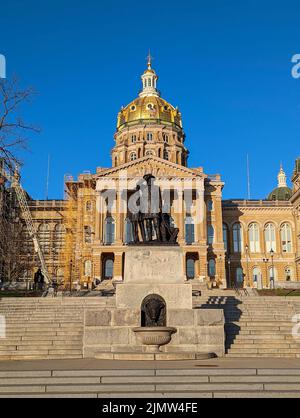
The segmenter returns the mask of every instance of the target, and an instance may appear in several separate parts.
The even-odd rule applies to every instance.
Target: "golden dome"
[[[155,71],[151,66],[151,56],[149,52],[148,61],[148,68],[146,69],[141,77],[142,81],[142,89],[139,94],[139,97],[137,98],[124,108],[122,108],[118,115],[117,130],[121,130],[125,127],[140,124],[154,123],[175,126],[181,129],[182,127],[182,120],[180,111],[165,100],[160,97],[160,93],[157,89],[157,83],[158,77]]]
[[[169,125],[175,125],[180,128],[182,128],[182,123],[181,114],[179,110],[175,108],[165,100],[158,96],[151,95],[149,96],[139,97],[137,98],[119,112],[118,118],[117,129],[119,130],[123,128],[137,124],[155,123]]]

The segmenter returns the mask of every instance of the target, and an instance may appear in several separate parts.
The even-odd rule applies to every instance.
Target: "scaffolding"
[[[4,182],[7,181],[11,184],[11,189],[13,189],[16,195],[22,215],[24,221],[26,225],[27,231],[34,244],[34,250],[38,257],[41,269],[45,278],[47,284],[51,283],[51,279],[45,262],[44,255],[39,242],[37,230],[32,218],[30,210],[28,206],[27,197],[25,192],[20,183],[20,177],[17,169],[13,169],[12,167],[6,167],[4,162],[5,161],[1,160],[0,169],[0,175]],[[10,238],[6,237],[8,239]]]
[[[78,278],[78,273],[76,267],[76,261],[74,258],[75,254],[76,242],[77,211],[77,185],[72,176],[68,175],[64,175],[64,199],[65,203],[64,218],[65,235],[63,252],[62,250],[61,254],[61,258],[60,265],[63,266],[64,274],[64,287],[72,290],[72,286],[74,281]]]

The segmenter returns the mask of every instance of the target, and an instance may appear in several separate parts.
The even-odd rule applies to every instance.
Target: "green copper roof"
[[[275,189],[268,195],[267,201],[268,200],[272,200],[287,201],[291,198],[293,193],[292,191],[293,190],[288,187],[279,187]],[[300,159],[299,162],[300,164]]]

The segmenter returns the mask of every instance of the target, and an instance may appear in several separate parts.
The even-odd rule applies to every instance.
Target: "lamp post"
[[[247,271],[247,286],[250,287],[250,283],[249,270],[249,247],[247,243],[245,247],[246,255]]]
[[[268,285],[268,270],[267,268],[269,260],[268,258],[263,258],[263,262],[265,263],[266,275],[266,285]]]
[[[274,268],[274,250],[272,249],[270,250],[271,262],[272,263],[271,266],[272,266],[271,269],[270,284],[270,288],[274,288],[275,281]]]
[[[70,263],[70,293],[71,295],[72,287],[72,269],[73,261],[71,258]]]
[[[26,282],[27,280],[26,286],[26,290],[30,290],[30,275],[31,277],[30,272],[30,257],[31,255],[28,251],[27,256],[27,275]]]
[[[229,275],[228,280],[228,284],[230,288],[232,284],[231,281],[231,261],[229,256],[227,263],[228,263],[228,277]]]
[[[220,267],[219,265],[219,279],[222,284],[223,282],[222,267],[222,258],[223,260],[221,253],[219,256]]]

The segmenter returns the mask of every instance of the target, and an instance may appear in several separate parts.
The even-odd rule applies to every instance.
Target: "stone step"
[[[287,349],[291,348],[298,349],[300,354],[300,345],[295,344],[291,344],[287,343],[286,344],[282,343],[277,343],[277,342],[272,344],[264,343],[259,344],[259,346],[254,343],[250,344],[252,343],[235,342],[234,345],[234,349],[251,349],[256,348],[261,349],[268,348],[277,349],[283,348]]]
[[[76,370],[44,371],[0,371],[0,397],[87,397],[91,396],[116,398],[121,397],[166,397],[171,398],[204,397],[280,397],[300,397],[300,369],[282,369],[219,369],[205,369],[133,370]]]
[[[0,360],[2,355],[2,354],[7,355],[9,350],[11,353],[20,352],[24,353],[31,352],[29,353],[30,355],[32,351],[39,352],[41,351],[43,354],[46,350],[49,353],[55,351],[55,354],[61,354],[61,351],[66,352],[70,354],[77,354],[79,350],[81,354],[82,350],[82,346],[77,344],[77,345],[68,344],[68,343],[63,346],[48,345],[46,346],[33,345],[29,346],[1,346],[0,344]]]
[[[286,353],[284,354],[280,353],[247,353],[235,352],[233,353],[228,353],[227,352],[226,357],[243,358],[300,358],[300,354]]]
[[[72,359],[82,359],[84,354],[79,350],[75,352],[70,351],[62,353],[54,350],[54,351],[41,352],[39,351],[26,352],[16,351],[11,351],[4,354],[3,355],[1,351],[0,361],[15,360],[42,360],[57,359],[61,360]]]
[[[291,330],[290,329],[282,330],[271,330],[273,331],[267,330],[252,330],[244,329],[236,331],[234,330],[227,330],[226,328],[226,335],[229,337],[240,335],[279,335],[277,334],[284,335],[289,335],[291,334]]]
[[[233,346],[233,347],[228,350],[228,353],[243,353],[256,354],[254,353],[263,354],[273,354],[271,353],[278,354],[299,354],[300,357],[300,352],[298,348],[259,348],[261,347],[253,348],[241,348]]]
[[[66,341],[66,339],[74,341],[82,341],[82,333],[77,334],[76,332],[76,334],[72,334],[66,335],[68,334],[61,335],[47,336],[43,335],[37,336],[30,336],[26,335],[21,337],[21,341],[30,343],[32,341],[56,341],[54,342],[60,343],[60,341]]]

